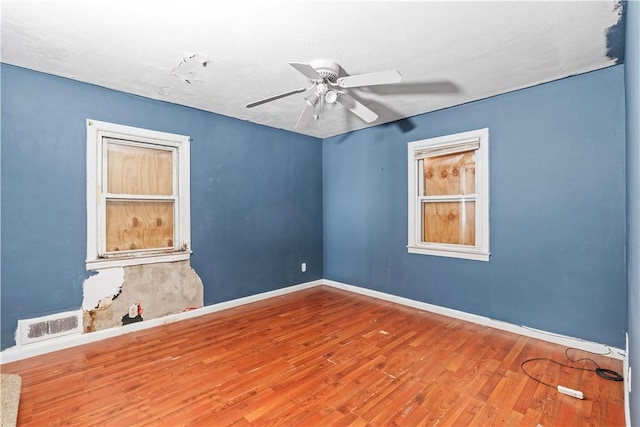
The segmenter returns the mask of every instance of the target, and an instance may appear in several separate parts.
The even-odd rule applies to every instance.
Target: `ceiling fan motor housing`
[[[335,83],[337,79],[339,71],[339,65],[335,61],[324,59],[317,59],[310,62],[309,63],[317,72],[321,77],[328,80],[333,83]]]

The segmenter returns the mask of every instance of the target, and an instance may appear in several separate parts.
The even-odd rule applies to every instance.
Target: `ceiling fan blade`
[[[323,79],[311,65],[306,63],[290,62],[289,64],[297,70],[308,78],[312,80],[321,80]]]
[[[295,94],[304,92],[309,89],[307,88],[302,88],[294,90],[288,92],[273,96],[260,100],[250,103],[246,105],[246,108],[250,108],[266,103],[279,99]]]
[[[344,93],[337,98],[337,102],[344,106],[363,120],[368,123],[374,122],[378,117],[376,113],[349,95]]]
[[[365,86],[379,85],[397,83],[401,82],[402,76],[397,70],[390,70],[388,71],[376,72],[372,73],[350,76],[339,78],[337,81],[337,85],[342,88],[349,88]]]

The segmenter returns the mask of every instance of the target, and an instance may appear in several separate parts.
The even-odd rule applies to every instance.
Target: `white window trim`
[[[86,171],[87,219],[87,242],[86,269],[89,270],[164,262],[170,262],[190,259],[191,254],[190,229],[190,138],[187,136],[149,130],[88,119],[86,123],[87,134]],[[98,257],[101,240],[100,209],[104,209],[101,190],[102,156],[102,137],[108,137],[158,145],[172,148],[177,158],[178,175],[173,178],[177,180],[178,189],[176,205],[179,213],[174,219],[174,248],[168,251],[131,252],[102,258]]]
[[[489,135],[488,128],[421,140],[408,143],[408,243],[407,247],[409,253],[449,257],[485,261],[489,261],[490,254],[489,247]],[[480,145],[476,152],[476,191],[477,196],[476,200],[476,246],[459,245],[421,242],[420,207],[418,189],[420,177],[420,172],[417,167],[416,154],[422,151],[437,148],[441,151],[446,151],[447,147],[451,147],[451,153],[464,150],[456,150],[455,146],[464,147],[467,141],[478,140]],[[444,200],[448,196],[443,196]]]

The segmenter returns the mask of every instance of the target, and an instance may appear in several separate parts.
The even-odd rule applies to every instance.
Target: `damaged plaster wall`
[[[104,270],[86,280],[84,285],[83,326],[84,332],[91,332],[123,325],[123,317],[128,314],[131,306],[138,303],[142,309],[142,319],[152,319],[178,313],[203,306],[203,283],[188,261],[150,264]]]
[[[120,267],[100,270],[94,275],[86,279],[83,285],[83,311],[86,311],[109,305],[115,296],[121,292],[122,285],[124,281],[124,269]]]

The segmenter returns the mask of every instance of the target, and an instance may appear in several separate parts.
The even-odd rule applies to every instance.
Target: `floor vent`
[[[37,318],[27,319],[18,321],[18,325],[20,345],[30,344],[31,343],[66,335],[80,333],[82,329],[82,311],[73,311]]]

